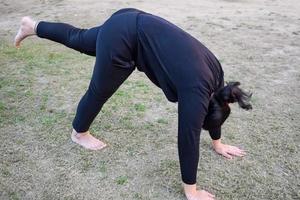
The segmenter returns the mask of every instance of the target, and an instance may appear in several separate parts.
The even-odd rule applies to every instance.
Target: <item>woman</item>
[[[215,196],[205,191],[196,189],[196,178],[199,155],[199,144],[201,127],[208,130],[212,139],[212,143],[216,152],[230,159],[234,156],[244,156],[245,152],[239,148],[221,143],[221,126],[230,113],[229,103],[238,102],[241,107],[247,110],[252,108],[248,101],[251,96],[238,88],[239,82],[232,82],[224,87],[223,71],[218,60],[206,47],[193,37],[173,24],[157,16],[135,9],[130,8],[120,10],[113,14],[103,25],[89,29],[79,29],[65,23],[36,22],[27,16],[22,19],[21,26],[15,40],[15,44],[18,48],[22,40],[30,35],[34,35],[54,41],[86,54],[96,56],[95,66],[89,88],[79,103],[73,125],[72,140],[86,148],[94,150],[100,150],[107,145],[95,138],[89,132],[89,127],[105,103],[132,72],[136,68],[146,74],[152,82],[162,89],[168,100],[172,102],[178,102],[178,148],[182,180],[185,194],[188,200],[212,200]]]

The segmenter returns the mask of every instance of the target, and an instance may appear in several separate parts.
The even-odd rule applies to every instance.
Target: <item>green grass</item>
[[[102,173],[106,173],[107,171],[107,167],[106,163],[102,161],[101,163],[100,161],[99,171]]]
[[[16,192],[13,192],[9,193],[9,199],[12,200],[19,200],[20,199],[18,194]]]
[[[165,119],[160,118],[160,119],[157,120],[158,123],[163,124],[168,124],[168,121]]]
[[[128,177],[126,176],[121,176],[119,177],[118,177],[116,181],[118,185],[125,185],[127,183],[128,179]]]
[[[161,90],[155,87],[142,73],[135,71],[104,106],[91,127],[91,131],[94,135],[107,143],[108,147],[98,152],[88,151],[76,145],[70,141],[71,124],[75,114],[78,102],[88,86],[95,58],[83,55],[50,42],[30,40],[23,45],[21,49],[16,49],[9,45],[7,41],[1,39],[0,44],[0,143],[0,199],[99,199],[180,200],[185,199],[182,191],[177,149],[177,105],[167,102]],[[299,188],[299,103],[298,85],[299,75],[297,68],[298,59],[295,55],[298,50],[293,37],[277,35],[274,41],[263,35],[239,33],[247,39],[231,37],[232,31],[215,32],[211,35],[201,30],[214,30],[204,25],[196,29],[202,33],[201,39],[210,41],[212,36],[217,44],[207,43],[221,56],[226,80],[240,80],[246,88],[253,90],[253,112],[245,112],[233,105],[231,115],[223,127],[223,141],[246,148],[248,154],[244,159],[226,160],[212,151],[210,138],[204,130],[201,135],[200,158],[197,179],[200,187],[216,194],[217,199],[227,200],[270,199],[300,199]],[[279,56],[273,49],[283,49]],[[207,20],[219,20],[208,16]],[[200,20],[194,16],[188,23],[192,20]],[[275,42],[283,46],[273,46]],[[245,20],[237,15],[239,21]]]
[[[138,104],[134,104],[134,107],[136,111],[141,112],[145,112],[146,110],[146,106],[141,103],[136,103]]]

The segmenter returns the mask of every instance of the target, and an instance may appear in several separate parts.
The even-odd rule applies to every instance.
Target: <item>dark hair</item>
[[[239,106],[244,109],[248,110],[252,109],[252,105],[249,102],[250,99],[252,95],[251,93],[247,93],[238,87],[240,84],[240,82],[229,82],[226,86],[220,89],[214,93],[209,103],[208,112],[206,116],[203,124],[203,128],[207,130],[212,130],[217,128],[221,126],[228,117],[230,113],[230,108],[228,104],[238,102]]]

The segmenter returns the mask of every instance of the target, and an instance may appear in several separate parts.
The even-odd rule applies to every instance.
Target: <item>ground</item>
[[[123,1],[73,0],[46,0],[6,1],[0,0],[0,142],[0,199],[102,199],[183,200],[177,150],[177,105],[167,101],[160,89],[156,88],[142,73],[136,71],[107,103],[93,124],[90,132],[109,144],[103,151],[95,152],[85,150],[70,141],[71,123],[75,113],[77,104],[87,88],[93,67],[94,58],[68,49],[61,45],[34,37],[27,40],[20,49],[15,49],[11,44],[22,16],[28,15],[40,20],[67,22],[79,27],[90,27],[101,23],[115,11],[124,7],[135,7],[161,16],[176,24],[204,43],[219,59],[223,66],[226,81],[240,81],[246,90],[253,92],[253,110],[249,112],[239,109],[237,105],[232,105],[232,113],[223,128],[223,142],[237,145],[247,150],[248,154],[245,158],[229,161],[213,152],[208,132],[202,131],[201,135],[200,158],[198,173],[198,186],[216,194],[216,199],[229,200],[247,200],[300,199],[300,166],[299,145],[300,95],[299,90],[300,72],[300,2],[296,0],[207,0],[191,1],[168,0],[160,1],[132,0]]]

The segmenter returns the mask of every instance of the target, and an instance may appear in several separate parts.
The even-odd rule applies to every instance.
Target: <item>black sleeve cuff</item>
[[[211,136],[212,140],[217,140],[221,138],[221,128],[216,128],[218,129],[209,130],[210,138]]]

